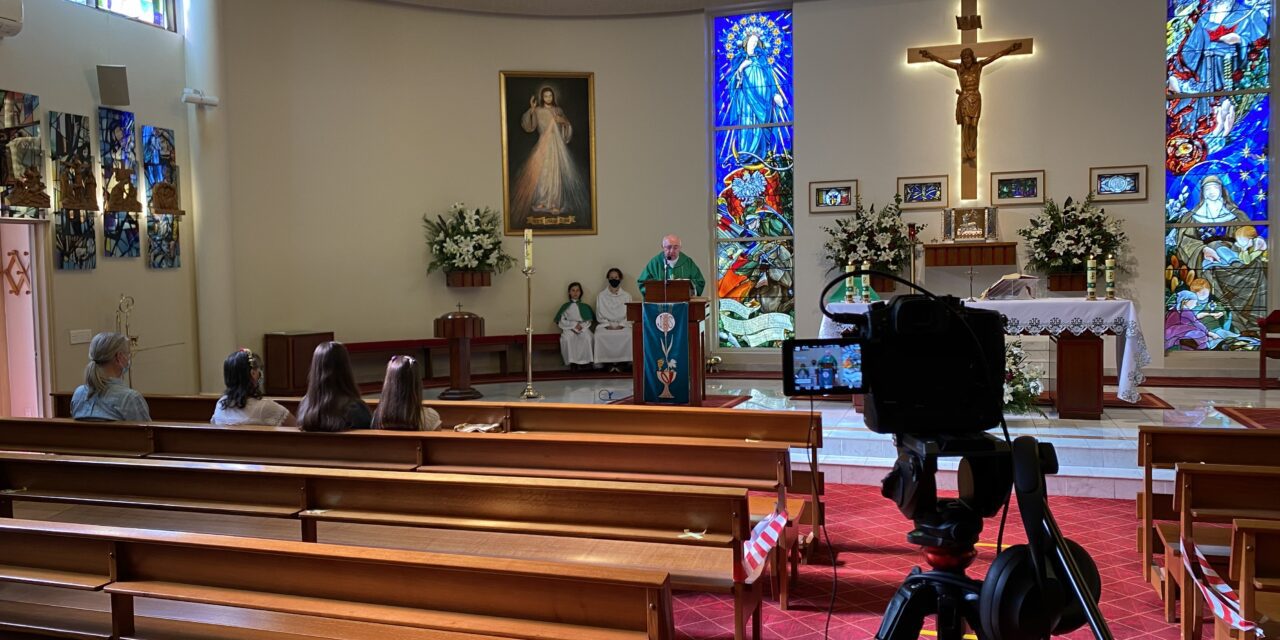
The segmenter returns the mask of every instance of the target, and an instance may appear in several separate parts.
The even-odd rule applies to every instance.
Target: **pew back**
[[[61,551],[93,561],[93,566],[106,570],[100,588],[113,595],[114,630],[124,635],[132,631],[132,596],[157,598],[458,632],[479,637],[664,639],[673,637],[669,581],[665,573],[621,568],[602,569],[588,566],[205,535],[16,520],[0,523],[0,549],[20,544],[35,550],[22,559],[38,570],[45,559]]]

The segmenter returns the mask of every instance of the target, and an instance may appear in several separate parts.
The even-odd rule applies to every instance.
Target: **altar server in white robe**
[[[570,369],[577,371],[579,367],[590,368],[593,362],[592,352],[593,338],[591,323],[595,318],[590,306],[581,301],[582,289],[580,283],[574,282],[569,285],[568,291],[569,301],[560,307],[555,316],[555,321],[561,330],[560,344],[563,359]]]
[[[607,367],[613,371],[617,371],[623,363],[630,363],[632,359],[632,336],[631,323],[626,320],[626,304],[632,301],[632,295],[619,288],[624,274],[617,268],[611,268],[607,273],[608,287],[598,294],[596,309],[597,325],[594,337],[594,357],[598,367]]]

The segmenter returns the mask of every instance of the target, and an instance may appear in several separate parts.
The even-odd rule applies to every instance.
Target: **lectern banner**
[[[689,405],[689,368],[692,364],[685,361],[689,352],[688,317],[688,303],[643,303],[644,391],[644,403]]]

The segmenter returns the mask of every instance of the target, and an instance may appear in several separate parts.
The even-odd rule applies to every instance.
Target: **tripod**
[[[938,640],[962,640],[966,622],[971,629],[981,629],[978,605],[982,583],[967,576],[964,571],[976,558],[976,551],[971,544],[967,549],[939,547],[924,547],[924,555],[933,570],[925,572],[918,567],[913,568],[893,597],[882,619],[882,624],[876,636],[877,640],[914,640],[919,638],[925,617],[932,615],[936,617]]]
[[[918,637],[925,617],[935,615],[939,640],[962,640],[966,623],[982,640],[1029,640],[1064,634],[1088,624],[1098,640],[1111,640],[1111,634],[1096,604],[1101,585],[1096,566],[1082,547],[1063,537],[1047,506],[1044,475],[1058,472],[1052,445],[1039,443],[1033,438],[1022,436],[1010,446],[989,435],[924,437],[902,434],[894,437],[900,455],[892,471],[884,480],[882,494],[898,503],[900,511],[916,524],[907,541],[921,546],[930,571],[914,568],[892,598],[875,639],[880,640],[913,640]],[[977,555],[974,546],[981,532],[984,518],[994,515],[1007,501],[1015,485],[1028,543],[1003,549],[994,561],[983,582],[964,574]],[[937,459],[941,456],[959,457],[959,499],[938,499],[936,483]]]

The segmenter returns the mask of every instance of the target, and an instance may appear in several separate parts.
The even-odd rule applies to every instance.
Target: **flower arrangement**
[[[467,271],[502,272],[515,265],[515,258],[503,251],[499,214],[487,207],[468,209],[462,202],[452,204],[447,214],[436,216],[433,220],[429,213],[423,216],[423,224],[428,247],[433,257],[428,266],[428,274],[440,268],[446,271]]]
[[[1003,390],[1003,411],[1007,414],[1028,414],[1033,411],[1045,417],[1044,412],[1035,404],[1043,389],[1043,385],[1040,379],[1041,371],[1028,361],[1020,340],[1005,342],[1005,380]]]
[[[1029,270],[1044,273],[1083,271],[1089,256],[1097,256],[1100,261],[1108,255],[1118,256],[1128,241],[1120,221],[1106,214],[1105,210],[1094,205],[1094,196],[1091,192],[1083,202],[1075,201],[1068,197],[1060,209],[1053,199],[1048,200],[1041,211],[1030,220],[1029,226],[1017,231],[1027,242],[1028,261],[1025,267]]]
[[[873,269],[893,273],[901,272],[911,258],[912,243],[907,224],[902,220],[900,207],[901,197],[896,195],[893,201],[877,211],[874,204],[868,209],[864,208],[860,196],[855,201],[855,210],[852,216],[836,219],[834,227],[822,227],[829,237],[824,246],[826,259],[833,263],[831,270],[841,269],[851,261],[857,266],[869,261]],[[915,230],[916,234],[927,225],[916,225]]]

